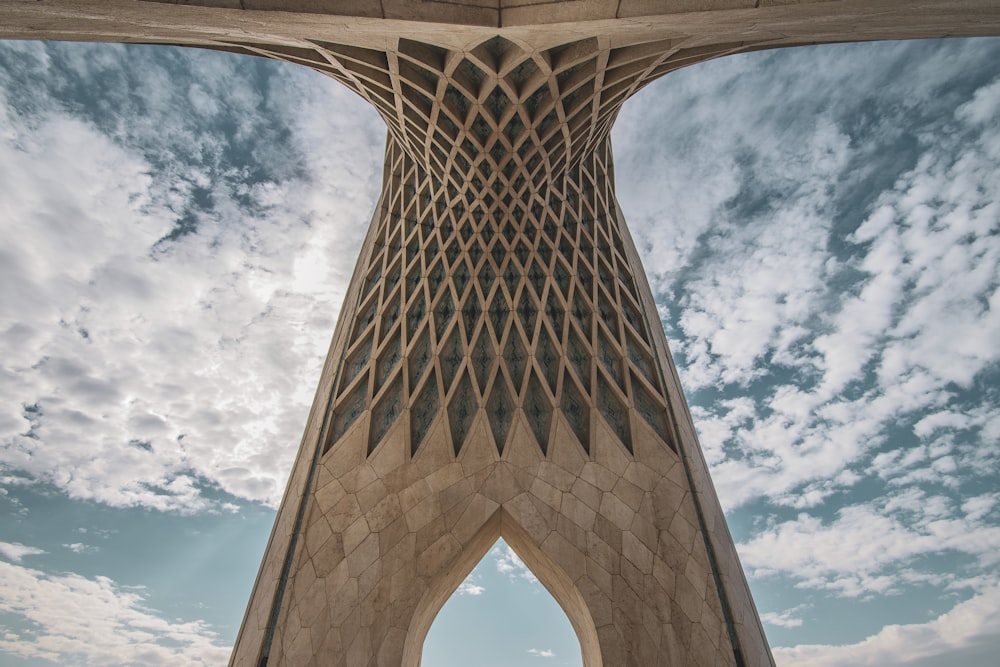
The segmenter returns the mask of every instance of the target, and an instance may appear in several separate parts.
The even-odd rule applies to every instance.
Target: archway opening
[[[489,550],[446,602],[434,620],[424,642],[421,667],[463,667],[470,664],[485,667],[578,667],[583,664],[579,640],[565,612],[511,546],[501,538]]]

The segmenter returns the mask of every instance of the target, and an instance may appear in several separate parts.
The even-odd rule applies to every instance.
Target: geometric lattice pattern
[[[363,407],[371,406],[370,452],[396,419],[408,411],[411,448],[415,453],[438,409],[446,411],[456,455],[463,445],[475,411],[485,409],[498,451],[503,449],[515,409],[522,409],[542,450],[546,451],[553,409],[561,407],[584,449],[589,451],[590,405],[596,405],[626,448],[631,449],[628,406],[641,404],[650,423],[662,428],[666,409],[632,278],[609,207],[614,205],[606,180],[600,192],[591,173],[603,171],[606,149],[574,171],[583,179],[560,179],[561,190],[544,192],[523,186],[518,193],[500,177],[480,200],[467,187],[447,206],[437,205],[450,194],[402,151],[390,156],[394,174],[373,255],[369,261],[366,288],[350,338],[349,360],[338,382],[332,445],[351,426]]]
[[[541,190],[524,186],[517,192],[502,177],[479,199],[467,188],[452,193],[394,145],[388,152],[392,173],[365,278],[363,291],[338,382],[330,446],[345,434],[366,408],[372,410],[368,451],[372,451],[397,419],[408,418],[412,452],[417,450],[432,421],[444,411],[456,454],[461,448],[476,410],[485,410],[497,448],[502,452],[515,410],[522,410],[542,450],[546,450],[553,411],[561,408],[583,448],[589,452],[592,417],[604,418],[625,447],[631,449],[629,408],[634,408],[667,440],[666,403],[621,237],[613,221],[610,183],[594,176],[604,172],[608,154],[606,145],[553,186]]]
[[[461,450],[477,412],[484,411],[498,451],[503,452],[515,412],[521,410],[543,454],[547,450],[554,411],[561,411],[585,452],[591,451],[592,419],[603,419],[625,448],[632,451],[631,419],[642,418],[672,447],[668,402],[617,220],[608,132],[622,102],[643,82],[683,63],[692,54],[670,50],[662,43],[602,51],[594,37],[534,54],[499,36],[463,53],[403,39],[391,53],[317,42],[317,49],[254,50],[309,65],[340,79],[372,102],[389,124],[385,185],[363,288],[337,384],[328,450],[369,410],[368,452],[372,453],[397,420],[407,419],[411,453],[416,453],[435,419],[445,417],[455,454]]]

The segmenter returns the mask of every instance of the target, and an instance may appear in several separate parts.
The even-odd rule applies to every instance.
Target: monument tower
[[[388,126],[383,188],[342,312],[301,446],[230,663],[237,666],[322,665],[417,667],[427,631],[439,609],[497,538],[504,537],[560,603],[579,637],[585,666],[774,665],[700,450],[647,283],[616,200],[609,132],[622,103],[647,83],[677,68],[723,55],[806,43],[998,33],[1000,5],[989,0],[574,0],[553,3],[534,0],[194,0],[183,2],[14,1],[0,2],[0,37],[123,41],[181,44],[274,58],[311,67],[342,82],[374,105]]]

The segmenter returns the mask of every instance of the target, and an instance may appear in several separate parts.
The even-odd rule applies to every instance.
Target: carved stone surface
[[[235,665],[418,666],[424,638],[440,607],[498,537],[503,536],[562,605],[579,637],[585,665],[769,665],[773,662],[707,470],[639,261],[615,199],[609,132],[622,103],[646,83],[680,67],[731,53],[808,43],[893,38],[998,34],[1000,9],[993,0],[575,0],[560,2],[525,0],[227,0],[157,1],[14,0],[0,3],[0,37],[177,43],[268,57],[308,66],[343,82],[374,105],[388,126],[383,192],[346,299],[302,443],[230,664]]]

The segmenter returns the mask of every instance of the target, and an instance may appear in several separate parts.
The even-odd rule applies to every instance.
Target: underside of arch
[[[492,515],[469,541],[462,552],[442,568],[430,584],[415,610],[406,639],[401,663],[403,667],[419,667],[425,639],[430,628],[441,609],[461,583],[482,559],[498,539],[504,539],[557,602],[566,614],[579,640],[584,667],[603,667],[596,625],[585,600],[567,573],[548,555],[534,543],[532,539],[509,512],[501,508]]]

